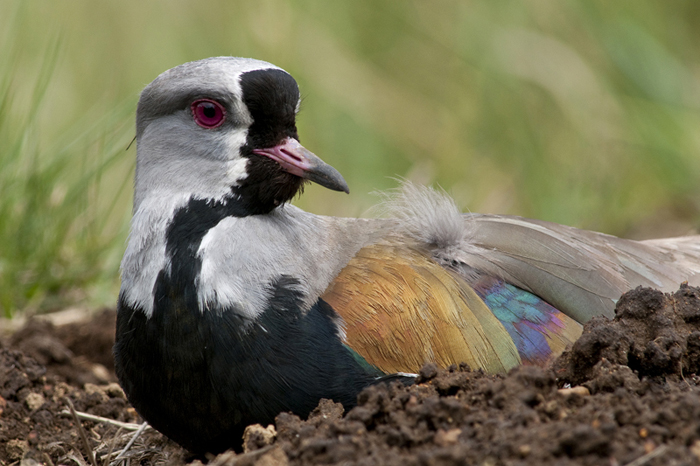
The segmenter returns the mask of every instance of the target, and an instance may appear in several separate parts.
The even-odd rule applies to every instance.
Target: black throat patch
[[[296,127],[296,107],[299,100],[299,91],[296,81],[286,72],[277,69],[254,70],[243,74],[240,79],[243,100],[253,119],[253,123],[249,129],[245,145],[241,149],[241,154],[249,159],[247,166],[248,176],[233,190],[245,202],[247,210],[252,214],[264,214],[290,200],[302,190],[304,180],[283,170],[278,163],[264,156],[254,154],[251,150],[274,147],[287,138],[299,139]]]
[[[235,198],[226,198],[221,201],[194,199],[190,199],[186,206],[179,208],[176,212],[166,232],[166,254],[170,260],[171,265],[169,275],[164,269],[160,272],[156,282],[156,296],[167,296],[183,308],[195,309],[199,307],[195,282],[200,273],[202,262],[197,253],[204,235],[226,217],[244,217],[248,215],[245,207]]]

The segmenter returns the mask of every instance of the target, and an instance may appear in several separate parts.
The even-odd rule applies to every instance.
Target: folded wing
[[[503,372],[518,364],[543,364],[561,352],[581,335],[582,324],[597,315],[613,317],[615,303],[624,292],[641,285],[672,292],[684,281],[700,286],[700,236],[648,241],[634,241],[546,222],[510,216],[461,214],[448,197],[429,189],[405,184],[400,199],[390,201],[396,223],[382,239],[362,248],[332,282],[323,296],[342,318],[347,344],[370,363],[385,372],[417,372],[425,362],[434,362],[443,367],[462,362],[489,372]],[[357,223],[357,228],[373,228],[373,223]]]

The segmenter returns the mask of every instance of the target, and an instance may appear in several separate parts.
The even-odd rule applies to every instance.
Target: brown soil
[[[422,370],[417,384],[407,387],[397,384],[372,387],[361,393],[358,406],[344,415],[342,406],[323,400],[307,421],[287,413],[278,415],[274,429],[252,428],[247,432],[244,455],[228,452],[208,460],[211,465],[335,464],[420,465],[478,464],[483,465],[700,465],[700,317],[700,288],[684,287],[670,295],[639,287],[621,298],[613,322],[600,317],[588,323],[581,339],[549,368],[519,367],[504,376],[490,376],[463,366],[439,370],[428,364]],[[87,323],[57,326],[34,320],[0,344],[0,464],[91,464],[77,424],[68,411],[66,399],[70,399],[76,410],[135,425],[141,421],[115,382],[111,358],[115,312],[106,310]],[[195,459],[153,430],[145,430],[125,454],[132,464],[200,464],[208,459]],[[82,420],[80,424],[99,465],[124,448],[134,432],[101,422]]]

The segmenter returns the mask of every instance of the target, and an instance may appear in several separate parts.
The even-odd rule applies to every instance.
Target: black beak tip
[[[349,188],[347,183],[339,172],[331,166],[321,162],[320,164],[307,172],[305,178],[322,186],[328,189],[341,192],[341,191],[349,194]]]

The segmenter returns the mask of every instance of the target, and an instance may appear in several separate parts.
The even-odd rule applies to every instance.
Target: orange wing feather
[[[385,241],[365,247],[351,260],[322,296],[344,320],[347,344],[370,363],[387,373],[402,372],[417,372],[424,363],[433,362],[443,367],[462,362],[492,372],[503,372],[521,363],[520,356],[512,340],[503,326],[464,280],[433,261],[416,245],[407,245],[403,239],[402,243]]]

